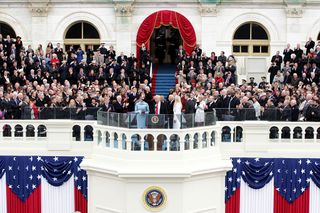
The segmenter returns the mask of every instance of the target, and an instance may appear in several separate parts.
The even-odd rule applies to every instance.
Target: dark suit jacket
[[[168,114],[168,111],[166,102],[159,102],[160,104],[160,110],[159,114]],[[150,112],[151,114],[155,114],[156,103],[154,102],[153,102],[151,107],[150,108]]]
[[[117,113],[123,113],[124,111],[123,105],[116,101],[113,105],[114,111]]]
[[[170,102],[168,102],[168,107],[167,108],[168,114],[173,114],[173,111],[174,101]]]
[[[10,103],[12,109],[12,113],[13,119],[20,119],[21,117],[21,113],[19,103],[21,102],[18,98],[16,101],[12,99],[11,98]]]
[[[107,105],[103,104],[101,107],[101,111],[107,112],[110,111],[108,110],[113,111],[113,107],[111,103],[110,103]]]
[[[308,41],[305,45],[306,50],[306,54],[308,54],[309,53],[311,48],[314,48],[315,44],[314,40],[313,42],[312,40],[309,44]]]
[[[196,102],[194,100],[190,99],[188,99],[186,103],[185,112],[185,114],[191,114],[195,113],[195,106]]]

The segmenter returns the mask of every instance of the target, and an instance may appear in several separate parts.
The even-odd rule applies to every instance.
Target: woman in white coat
[[[173,128],[176,129],[180,129],[181,127],[181,117],[182,105],[180,96],[176,95],[175,98],[173,109],[173,115],[174,113],[173,120]]]
[[[195,106],[196,111],[195,116],[195,120],[196,126],[202,126],[204,125],[205,117],[205,111],[204,111],[206,108],[206,104],[202,95],[198,96],[197,102]]]

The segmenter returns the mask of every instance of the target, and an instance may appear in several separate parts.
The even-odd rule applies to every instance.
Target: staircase
[[[176,81],[175,76],[176,70],[175,65],[169,64],[163,64],[159,65],[155,65],[156,68],[154,70],[152,82],[153,88],[153,95],[160,95],[166,97],[167,97],[170,90],[171,89],[175,88]]]

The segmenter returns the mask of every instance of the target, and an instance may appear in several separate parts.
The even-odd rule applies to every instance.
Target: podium
[[[168,115],[162,114],[154,115],[156,114],[149,114],[147,117],[147,128],[167,128],[167,123],[169,118]]]

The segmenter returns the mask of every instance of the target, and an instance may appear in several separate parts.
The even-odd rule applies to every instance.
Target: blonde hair
[[[181,99],[179,95],[176,95],[174,98],[174,106],[176,106],[176,104],[180,103],[181,105]]]

